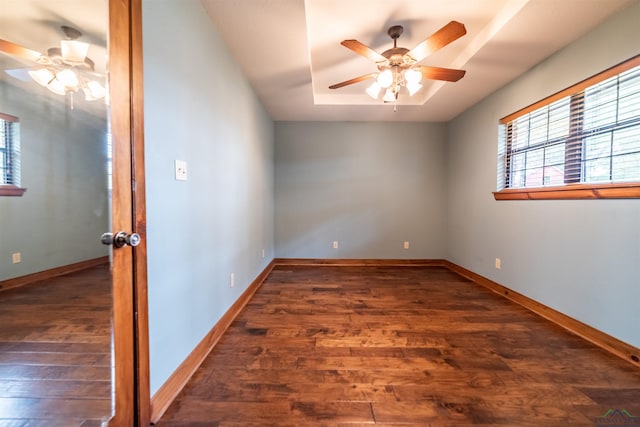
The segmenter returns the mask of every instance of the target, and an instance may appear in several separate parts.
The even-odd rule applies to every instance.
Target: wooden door
[[[5,342],[15,341],[22,352],[35,348],[56,355],[48,359],[60,374],[47,376],[23,368],[25,383],[41,380],[72,380],[69,361],[79,360],[73,352],[87,344],[95,354],[113,353],[109,361],[85,362],[91,368],[86,375],[97,384],[92,390],[70,387],[70,393],[41,393],[41,389],[55,390],[55,384],[33,388],[34,393],[1,395],[12,409],[3,411],[3,418],[29,423],[29,419],[47,419],[57,425],[70,416],[78,419],[105,420],[112,426],[149,425],[148,352],[146,286],[146,245],[144,183],[141,24],[141,0],[52,1],[48,0],[13,1],[1,0],[0,6],[0,110],[9,109],[0,118],[12,123],[11,132],[3,132],[0,156],[3,171],[0,196],[12,198],[2,204],[4,230],[2,243],[14,251],[12,272],[2,263],[5,282],[14,287],[92,266],[102,266],[111,258],[110,279],[99,276],[98,294],[82,300],[85,290],[68,286],[56,291],[64,302],[72,295],[78,301],[99,301],[90,315],[69,314],[69,307],[52,309],[36,327],[42,333],[36,334],[25,327],[15,335],[5,322]],[[109,251],[101,245],[99,232],[140,233],[143,242],[137,247],[126,246]],[[113,149],[110,203],[107,174],[109,134]],[[46,305],[24,304],[25,308],[44,313]],[[103,86],[107,77],[109,92],[105,102]],[[68,43],[58,42],[60,29]],[[105,387],[111,373],[114,388]],[[77,37],[76,52],[69,47]],[[102,284],[111,286],[108,292],[103,292]],[[85,323],[79,325],[70,322],[78,319]],[[17,126],[19,115],[22,133]],[[112,313],[111,326],[107,317]]]
[[[150,401],[149,390],[146,273],[146,238],[143,129],[141,0],[110,0],[109,60],[110,80],[111,128],[113,150],[112,231],[137,232],[141,237],[141,243],[136,247],[127,246],[114,250],[112,263],[114,312],[113,320],[114,370],[114,383],[115,397],[114,414],[109,426],[148,426]]]

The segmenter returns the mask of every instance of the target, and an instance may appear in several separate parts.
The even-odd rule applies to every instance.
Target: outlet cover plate
[[[187,181],[187,162],[182,160],[175,160],[175,179],[179,181]]]

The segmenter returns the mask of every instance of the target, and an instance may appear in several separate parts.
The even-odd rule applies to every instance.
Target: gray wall
[[[640,200],[510,201],[495,202],[491,192],[496,190],[498,119],[598,72],[640,53],[640,4],[637,4],[550,58],[449,123],[447,159],[448,217],[448,259],[462,266],[496,281],[635,346],[640,345]],[[502,260],[502,269],[496,270],[494,266],[496,256]]]
[[[100,234],[109,229],[109,208],[107,183],[106,118],[99,118],[85,113],[78,108],[71,110],[59,95],[37,96],[0,81],[0,111],[18,117],[20,121],[21,144],[21,185],[28,189],[22,197],[0,197],[0,220],[2,224],[0,235],[0,281],[107,255],[109,249],[99,243]],[[21,252],[22,263],[12,264],[12,253]],[[47,91],[38,85],[35,90]]]
[[[276,257],[323,258],[443,258],[445,254],[445,211],[446,207],[444,157],[445,125],[436,123],[381,123],[277,122],[276,127],[276,147],[275,162],[276,176],[275,207]],[[411,247],[407,250],[403,249],[403,241],[409,241]],[[338,250],[332,248],[332,241],[338,241]]]
[[[233,303],[273,258],[273,124],[229,53],[198,0],[144,0],[143,5],[143,31],[145,98],[145,147],[147,183],[148,274],[151,390],[154,394]],[[188,182],[174,181],[174,162],[177,158],[188,163]],[[235,287],[230,287],[230,273],[235,273]]]

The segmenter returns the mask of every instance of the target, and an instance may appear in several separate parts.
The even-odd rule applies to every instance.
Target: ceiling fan
[[[384,89],[383,102],[395,102],[402,88],[406,88],[411,97],[423,87],[420,82],[423,78],[428,79],[455,82],[462,78],[465,74],[465,70],[452,69],[420,65],[418,63],[434,52],[451,43],[466,34],[466,29],[464,25],[456,21],[452,21],[410,50],[397,45],[397,40],[403,32],[404,28],[399,25],[391,26],[387,32],[394,44],[392,48],[380,53],[356,40],[345,40],[340,43],[354,52],[375,62],[379,72],[371,73],[329,86],[330,89],[336,89],[370,79],[377,79],[366,91],[374,100],[378,98]]]
[[[91,101],[104,98],[106,94],[106,88],[97,80],[101,80],[105,77],[95,73],[95,64],[87,55],[90,44],[77,40],[83,34],[78,30],[68,26],[60,26],[66,38],[60,41],[60,47],[54,47],[47,49],[47,55],[0,38],[0,52],[32,61],[36,64],[32,67],[5,70],[5,72],[15,78],[25,81],[32,79],[42,86],[59,95],[71,94],[71,98],[73,102],[73,94],[80,91],[84,93],[86,100]]]

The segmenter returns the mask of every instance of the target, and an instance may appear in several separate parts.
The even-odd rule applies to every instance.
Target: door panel
[[[110,424],[114,426],[149,426],[149,396],[146,276],[146,245],[143,129],[141,4],[140,0],[110,0],[110,67],[111,121],[113,140],[113,231],[137,232],[141,237],[141,244],[136,247],[127,246],[113,251],[114,336],[115,382],[115,414]]]
[[[0,112],[16,117],[18,127],[12,130],[9,162],[3,161],[2,169],[11,164],[10,185],[27,191],[0,196],[0,279],[22,279],[22,284],[0,294],[3,309],[0,315],[0,391],[0,424],[30,425],[29,419],[47,419],[51,424],[62,425],[73,420],[108,420],[112,414],[112,291],[110,271],[110,251],[95,238],[110,227],[111,209],[108,173],[109,107],[106,102],[109,13],[108,0],[0,0]],[[64,51],[69,41],[88,50],[75,57]],[[5,250],[18,254],[14,262],[6,262]],[[6,188],[7,174],[0,182]]]
[[[0,0],[0,112],[7,117],[20,116],[22,145],[18,151],[22,166],[20,186],[27,192],[3,191],[0,195],[0,217],[3,226],[0,239],[0,281],[59,270],[71,265],[84,265],[101,259],[110,261],[110,266],[104,270],[106,284],[111,281],[110,296],[105,299],[112,304],[111,333],[106,332],[106,353],[112,351],[111,362],[101,359],[100,366],[93,366],[83,357],[87,370],[105,373],[113,379],[112,390],[105,389],[102,400],[108,402],[101,417],[114,426],[148,425],[149,400],[146,313],[146,262],[142,104],[142,64],[140,0]],[[42,397],[42,389],[37,388],[20,396],[0,396],[0,418],[5,418],[10,408],[18,408],[24,415],[25,407],[46,407],[50,414],[94,414],[82,406],[82,396],[77,393],[72,402]],[[100,79],[108,91],[108,102],[86,99],[83,86],[73,89],[70,85],[57,94],[49,81],[38,84],[28,72],[47,67],[58,74],[67,69],[81,72],[84,77]],[[100,327],[85,320],[85,325],[55,326],[36,325],[41,335],[43,330],[61,341],[47,344],[47,349],[76,347],[70,331],[84,331],[89,339],[97,340]],[[92,61],[69,62],[61,50],[56,54],[61,39],[73,34],[61,26],[75,27],[82,32],[78,40],[90,44],[88,56]],[[99,243],[100,233],[108,231],[138,232],[143,238],[140,246],[111,249]],[[16,321],[21,333],[0,327],[0,348],[34,348],[34,335]],[[15,352],[0,360],[0,364],[14,363],[16,368],[3,371],[37,372]],[[111,190],[107,185],[108,140],[112,145]],[[5,250],[21,254],[12,263],[2,264]],[[60,372],[81,372],[69,365],[60,367]],[[71,287],[63,298],[78,299]],[[38,54],[50,62],[53,58],[60,63],[43,63]],[[76,316],[85,319],[94,315],[86,314]],[[2,337],[4,329],[11,333]],[[7,69],[19,71],[5,73]]]

